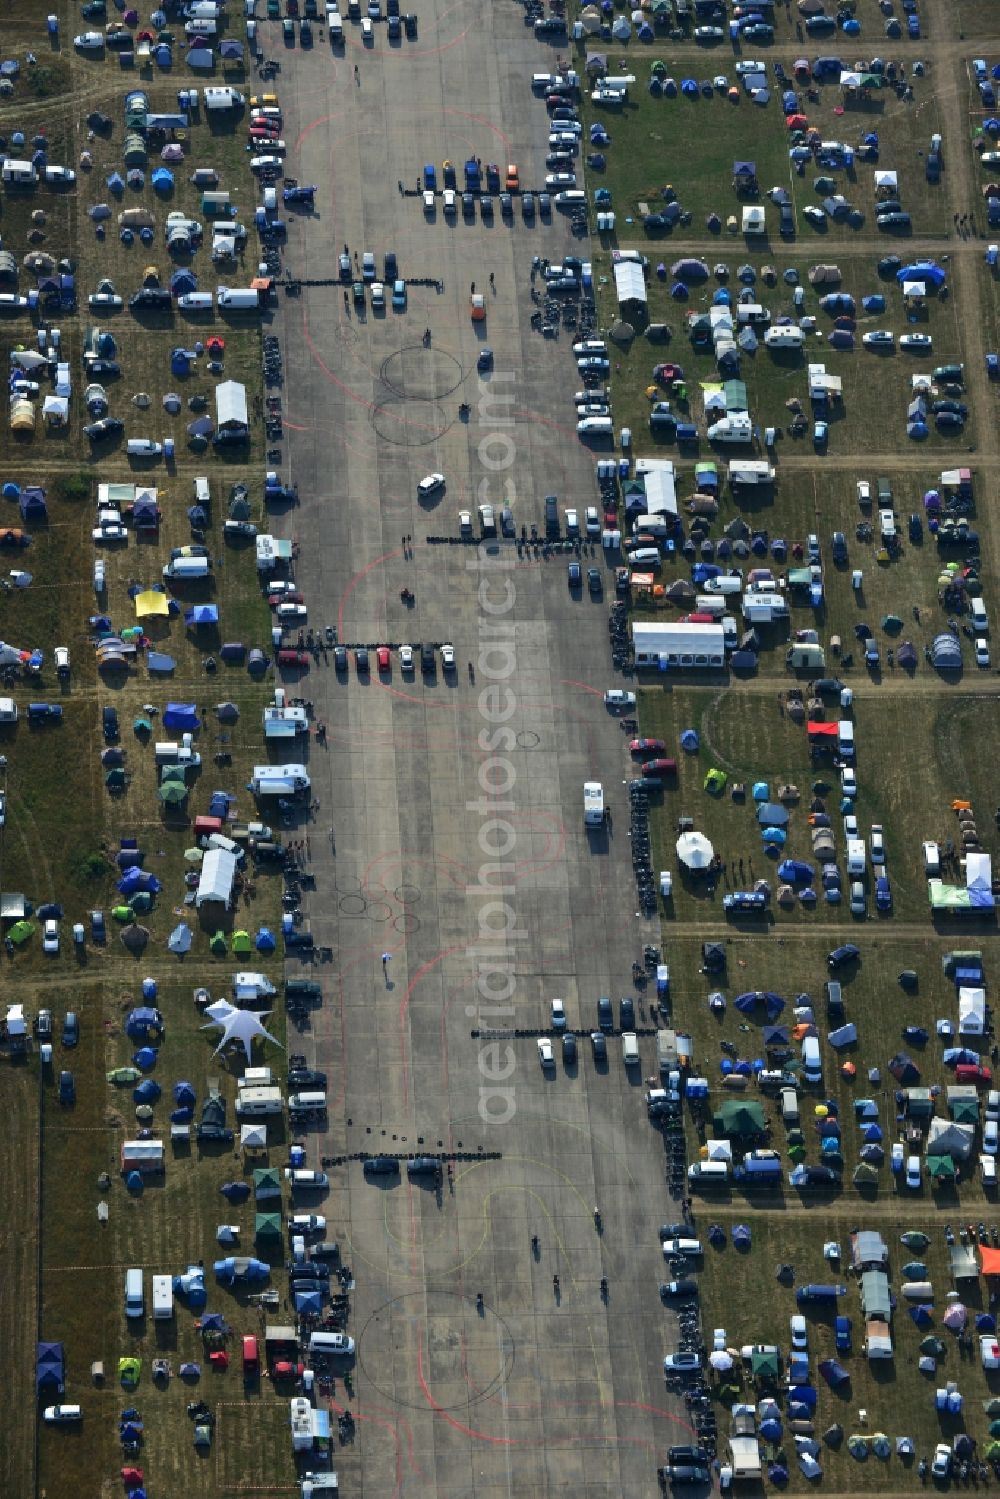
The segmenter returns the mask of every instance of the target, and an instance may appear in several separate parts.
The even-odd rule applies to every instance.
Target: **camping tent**
[[[218,903],[229,905],[237,872],[237,859],[235,854],[225,849],[217,848],[210,848],[203,859],[195,904],[199,907],[206,903]]]
[[[766,1126],[762,1105],[754,1101],[732,1099],[723,1103],[719,1110],[715,1113],[713,1122],[716,1132],[723,1135],[749,1135],[764,1131]]]
[[[209,1024],[202,1028],[221,1027],[223,1034],[216,1049],[216,1053],[233,1040],[242,1044],[248,1061],[252,1059],[252,1043],[255,1038],[267,1039],[277,1045],[281,1045],[264,1027],[259,1016],[253,1012],[237,1009],[222,999],[211,1005],[205,1013],[209,1018]]]

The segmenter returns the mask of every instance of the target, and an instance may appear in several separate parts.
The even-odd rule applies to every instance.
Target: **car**
[[[477,358],[477,370],[480,372],[487,372],[493,368],[494,358],[493,352],[491,348],[487,346],[483,346],[479,351]]]
[[[56,1424],[81,1421],[83,1417],[83,1411],[81,1405],[65,1404],[46,1407],[43,1411],[43,1420],[49,1424]]]
[[[704,43],[712,43],[723,40],[725,34],[722,28],[715,26],[700,26],[695,29],[693,34],[696,41]]]
[[[931,335],[920,333],[907,333],[900,336],[899,341],[900,348],[915,351],[927,351],[933,347],[933,339]]]
[[[677,1445],[669,1448],[667,1454],[667,1461],[669,1465],[686,1464],[692,1464],[706,1466],[710,1460],[707,1451],[700,1446],[686,1445]]]
[[[387,35],[390,41],[398,41],[402,33],[402,24],[399,15],[387,15]]]
[[[285,1175],[291,1186],[292,1191],[310,1191],[323,1190],[329,1186],[329,1179],[326,1172],[315,1170],[297,1168],[295,1169],[286,1169]]]
[[[548,1038],[540,1037],[537,1040],[537,1044],[540,1066],[544,1070],[554,1067],[554,1055],[552,1043]]]
[[[348,653],[346,647],[337,644],[334,649],[334,662],[335,670],[339,673],[348,671]]]
[[[95,944],[102,945],[106,942],[106,927],[104,913],[99,910],[91,910],[90,915],[91,939]]]
[[[846,538],[843,532],[835,531],[832,536],[831,543],[831,554],[835,564],[845,564],[848,559],[848,548]]]
[[[950,1475],[952,1463],[952,1450],[948,1443],[942,1441],[936,1445],[930,1472],[933,1477],[940,1480],[946,1480]]]
[[[379,645],[376,649],[377,670],[383,673],[388,672],[391,668],[390,652],[388,647]]]
[[[621,996],[619,1002],[619,1028],[624,1031],[635,1030],[635,1010],[633,998],[627,996]]]
[[[568,1031],[563,1033],[561,1038],[563,1063],[567,1067],[576,1063],[577,1057],[577,1037],[571,1032]]]
[[[559,171],[548,174],[545,178],[545,186],[549,189],[561,190],[566,189],[575,189],[577,180],[575,172],[570,171]]]
[[[991,665],[991,658],[988,644],[983,638],[977,638],[974,643],[975,663],[981,669],[989,669]]]
[[[352,265],[350,255],[346,252],[342,252],[339,257],[339,273],[341,282],[346,283],[352,281]]]
[[[587,576],[589,594],[595,597],[600,597],[603,592],[603,581],[600,569],[593,567],[588,569]]]
[[[867,911],[865,887],[861,880],[853,880],[850,886],[850,911],[853,916],[864,917]]]
[[[544,218],[549,216],[551,211],[551,199],[548,192],[540,191],[538,197],[539,213]]]
[[[329,1340],[324,1344],[323,1353],[329,1357],[352,1357],[355,1352],[355,1340],[344,1332],[327,1334]]]
[[[404,644],[399,647],[400,668],[403,673],[412,673],[414,669],[414,660],[413,647],[408,644]]]
[[[604,694],[604,703],[606,707],[615,711],[622,711],[636,707],[636,693],[621,689],[607,689]]]
[[[44,921],[42,948],[45,953],[51,955],[57,955],[60,947],[59,934],[59,924],[57,918],[49,918]]]
[[[471,511],[461,509],[458,513],[460,536],[467,539],[472,537],[473,532]]]
[[[377,278],[377,274],[376,259],[374,253],[370,251],[364,251],[362,255],[361,272],[363,281],[367,283],[373,283]]]
[[[533,193],[529,191],[522,194],[521,202],[522,214],[525,219],[530,219],[534,217],[535,213],[535,197]]]
[[[369,659],[367,647],[357,647],[355,650],[355,664],[358,675],[363,675],[368,673],[369,669]]]
[[[496,524],[494,507],[490,504],[481,504],[479,508],[479,518],[483,537],[496,537]]]
[[[827,220],[826,215],[822,208],[812,204],[807,204],[801,210],[804,216],[816,227],[825,227]]]
[[[592,1031],[590,1035],[593,1056],[595,1063],[604,1063],[607,1059],[607,1046],[606,1037],[599,1031]]]
[[[598,1027],[601,1032],[610,1033],[614,1026],[612,1001],[608,996],[603,996],[598,999],[597,1008]]]
[[[852,1329],[850,1319],[844,1315],[838,1315],[834,1321],[835,1346],[838,1352],[850,1352],[852,1343]]]
[[[436,665],[434,649],[432,645],[425,643],[420,646],[420,662],[422,674],[428,676],[434,674]]]
[[[912,1190],[920,1189],[922,1178],[921,1161],[918,1155],[912,1154],[907,1157],[905,1169],[905,1185]]]
[[[885,853],[884,830],[881,824],[873,824],[871,828],[870,841],[872,863],[876,865],[885,865]]]
[[[467,219],[474,217],[475,211],[475,194],[466,191],[462,193],[462,205],[463,217]]]
[[[405,280],[401,279],[395,279],[392,284],[391,304],[394,310],[405,310],[407,305],[407,293]]]
[[[675,1488],[688,1483],[702,1485],[710,1485],[712,1475],[708,1464],[669,1464],[664,1471],[667,1482],[670,1486]],[[771,28],[761,28],[769,31]]]
[[[126,541],[128,536],[127,526],[120,522],[107,520],[91,530],[92,539],[96,544]]]
[[[94,31],[88,31],[74,36],[74,46],[78,49],[84,51],[96,51],[103,50],[105,43],[105,39],[102,33]]]
[[[858,786],[856,773],[851,766],[843,766],[840,771],[841,783],[842,796],[853,799],[858,795]]]
[[[373,310],[384,310],[385,304],[385,289],[383,283],[376,281],[371,284],[371,303]]]
[[[887,875],[883,874],[877,877],[875,891],[876,907],[879,911],[888,912],[892,910],[892,897],[890,881]]]
[[[700,1294],[697,1281],[680,1279],[659,1284],[659,1295],[662,1300],[682,1299],[689,1297],[696,1297]]]
[[[480,198],[480,212],[482,220],[492,220],[494,212],[492,196],[488,194],[482,194]]]
[[[374,37],[373,25],[372,20],[368,17],[364,17],[361,22],[361,32],[363,45],[369,46],[373,45]]]
[[[290,1234],[303,1234],[326,1233],[326,1219],[324,1215],[309,1213],[297,1213],[288,1217],[287,1226]]]
[[[808,1346],[808,1335],[806,1319],[802,1314],[793,1314],[790,1318],[790,1329],[791,1347],[796,1350],[806,1350]]]
[[[680,1350],[663,1358],[663,1368],[665,1373],[678,1372],[685,1372],[694,1373],[702,1368],[702,1359],[700,1354],[694,1351]]]
[[[576,562],[570,562],[567,567],[567,573],[568,587],[572,590],[579,590],[582,586],[582,568],[580,563]]]
[[[125,424],[120,418],[106,417],[95,422],[86,424],[83,429],[84,434],[91,442],[96,443],[121,434],[125,429]]]
[[[440,1161],[437,1157],[426,1155],[414,1157],[406,1161],[406,1170],[409,1177],[431,1176],[439,1179],[442,1172],[442,1166]]]
[[[368,1158],[364,1162],[363,1169],[365,1176],[398,1174],[400,1169],[399,1162],[395,1157],[386,1155],[377,1155]]]
[[[513,198],[509,192],[504,191],[499,194],[499,198],[500,208],[502,216],[509,218],[513,216]]]
[[[308,607],[304,604],[290,601],[287,596],[275,607],[274,613],[279,623],[293,626],[308,616]]]
[[[416,39],[418,35],[418,16],[414,13],[405,13],[403,19],[405,32],[408,39]]]
[[[836,971],[860,959],[860,949],[854,944],[843,944],[832,950],[827,956],[827,967],[830,972]]]
[[[784,203],[779,206],[779,235],[784,238],[794,238],[796,230],[794,211],[790,204]]]
[[[71,1049],[77,1047],[79,1040],[79,1023],[77,1014],[72,1011],[67,1011],[64,1017],[62,1032],[62,1046]]]
[[[288,1071],[287,1082],[288,1089],[292,1091],[315,1089],[323,1090],[326,1086],[327,1076],[324,1072],[308,1068],[293,1068]]]
[[[666,757],[657,757],[642,763],[643,776],[648,777],[670,775],[676,771],[676,763],[673,759]]]
[[[69,1105],[75,1103],[75,1083],[72,1071],[65,1069],[60,1071],[58,1083],[58,1096],[60,1104]]]
[[[816,420],[813,425],[813,441],[814,447],[818,449],[825,448],[828,440],[828,422],[821,420]]]
[[[994,1156],[998,1154],[998,1148],[1000,1148],[1000,1124],[995,1120],[986,1119],[983,1126],[983,1150],[986,1154]]]
[[[440,473],[433,473],[426,476],[419,481],[417,488],[418,498],[424,499],[445,489],[445,476]]]
[[[867,347],[885,350],[890,350],[894,347],[895,341],[893,333],[887,330],[874,330],[863,335],[862,340],[863,345]]]
[[[453,673],[456,669],[456,659],[454,647],[449,642],[441,645],[441,654],[443,670],[447,673]]]
[[[560,998],[553,998],[551,1001],[551,1028],[560,1032],[566,1030],[567,1020],[564,1001]]]
[[[381,16],[380,0],[368,0],[367,11],[369,17],[373,20],[379,20]]]

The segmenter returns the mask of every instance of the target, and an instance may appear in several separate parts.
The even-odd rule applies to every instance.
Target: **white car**
[[[443,191],[443,210],[446,216],[454,216],[456,212],[456,190],[448,188]]]
[[[868,508],[871,504],[871,487],[869,481],[865,480],[858,480],[856,484],[857,498],[859,506],[863,508]]]
[[[978,637],[974,643],[975,659],[976,665],[983,669],[989,669],[991,662],[989,647],[986,641]]]
[[[373,309],[384,309],[385,305],[385,292],[383,283],[377,281],[371,284],[371,303]]]
[[[90,31],[74,36],[74,45],[77,49],[94,51],[103,50],[104,46],[104,37],[101,32]]]
[[[904,1147],[902,1142],[896,1142],[891,1146],[890,1163],[893,1174],[899,1174],[904,1169],[905,1156]]]
[[[44,953],[51,955],[58,954],[60,945],[58,920],[54,918],[49,918],[44,921],[42,947]]]
[[[622,710],[636,707],[636,693],[620,689],[607,689],[604,695],[604,702],[606,707],[616,710]]]
[[[920,1189],[922,1177],[920,1156],[911,1154],[907,1159],[905,1173],[905,1183],[908,1188],[915,1190]]]
[[[400,667],[403,672],[412,672],[414,668],[414,659],[413,646],[406,644],[402,644],[399,649]]]
[[[844,766],[841,770],[841,786],[842,792],[845,797],[853,798],[857,796],[858,792],[858,786],[856,774],[852,767]]]
[[[80,1421],[83,1416],[82,1406],[72,1404],[66,1404],[47,1407],[43,1409],[43,1420],[49,1424],[55,1424]]]
[[[794,1350],[806,1350],[808,1346],[807,1326],[805,1317],[800,1314],[795,1314],[790,1317],[790,1325],[791,1345]]]
[[[579,535],[579,522],[577,509],[572,508],[565,509],[565,518],[567,534],[570,538]]]
[[[127,529],[123,524],[108,522],[92,529],[92,539],[97,544],[116,542],[127,540],[128,534]]]
[[[862,340],[864,346],[872,348],[885,349],[892,349],[894,345],[894,336],[890,330],[874,330],[864,334]]]
[[[554,1055],[552,1043],[548,1038],[538,1037],[537,1043],[540,1065],[544,1070],[554,1066]]]
[[[564,1001],[560,998],[553,998],[551,1002],[551,1024],[553,1029],[559,1031],[566,1030],[567,1020]]]
[[[70,672],[70,655],[68,647],[64,646],[56,646],[54,649],[54,662],[56,667],[57,673],[60,677],[68,676]]]
[[[367,282],[373,282],[376,278],[376,263],[374,253],[369,251],[364,251],[362,258],[362,279]]]
[[[484,536],[495,536],[496,532],[496,527],[494,507],[490,504],[484,504],[479,506],[479,515],[481,528]]]
[[[441,652],[443,668],[446,672],[454,672],[456,665],[455,653],[453,645],[447,643],[441,645]]]
[[[445,476],[440,473],[433,473],[424,477],[418,484],[418,497],[425,498],[439,491],[445,487]]]
[[[249,164],[251,170],[255,172],[272,171],[279,172],[283,170],[282,157],[275,155],[266,154],[251,157]]]
[[[320,1214],[301,1213],[292,1215],[287,1219],[289,1231],[294,1234],[323,1233],[326,1229],[326,1217]]]
[[[361,23],[362,40],[365,45],[372,45],[374,38],[373,26],[370,18],[364,17]]]
[[[283,623],[294,623],[307,617],[308,611],[307,605],[289,602],[283,602],[278,604],[274,612],[277,619]]]
[[[885,854],[884,831],[882,825],[874,824],[871,829],[871,856],[873,865],[885,865]]]
[[[900,336],[899,343],[901,348],[920,351],[926,351],[931,349],[933,345],[932,335],[919,333],[908,333]]]
[[[985,1120],[983,1128],[983,1151],[987,1154],[993,1156],[997,1155],[1000,1144],[1000,1126],[996,1120]]]
[[[802,208],[802,213],[813,223],[820,226],[826,222],[826,216],[823,210],[816,205],[808,204]]]
[[[88,298],[88,304],[91,309],[97,309],[101,308],[115,310],[121,310],[124,305],[124,300],[120,295],[110,292],[91,293]]]
[[[381,15],[380,6],[380,0],[368,0],[368,8],[367,6],[368,16],[373,20],[379,20]]]
[[[951,1471],[952,1459],[952,1452],[948,1443],[941,1442],[936,1445],[933,1461],[931,1467],[931,1473],[934,1478],[941,1479],[947,1479]]]
[[[458,514],[460,533],[463,538],[468,537],[472,535],[472,521],[471,512],[467,510],[460,510]]]
[[[549,189],[576,188],[576,173],[566,171],[553,173],[546,176],[544,185]]]
[[[843,820],[844,832],[845,838],[858,838],[858,817],[853,813],[845,813]]]

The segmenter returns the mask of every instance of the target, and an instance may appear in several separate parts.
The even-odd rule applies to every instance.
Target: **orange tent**
[[[979,1250],[982,1263],[982,1273],[986,1275],[1000,1275],[1000,1249],[980,1245]]]

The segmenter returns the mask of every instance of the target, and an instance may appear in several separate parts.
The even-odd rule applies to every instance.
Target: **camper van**
[[[281,1115],[283,1106],[281,1091],[278,1086],[245,1086],[238,1095],[235,1108],[236,1116],[242,1119],[256,1117],[277,1116]]]
[[[174,1305],[172,1279],[171,1275],[157,1274],[152,1277],[153,1320],[170,1320],[174,1314]]]

